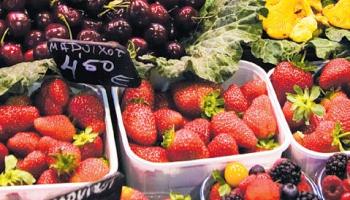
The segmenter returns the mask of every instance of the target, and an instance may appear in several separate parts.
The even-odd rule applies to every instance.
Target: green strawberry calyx
[[[173,127],[172,129],[166,130],[164,133],[163,138],[163,142],[161,144],[164,148],[168,148],[170,147],[172,143],[175,138],[175,130]]]
[[[306,125],[310,125],[309,121],[311,114],[314,114],[318,116],[323,116],[325,112],[325,110],[323,106],[315,102],[318,98],[320,95],[321,91],[320,87],[316,86],[313,86],[310,92],[309,88],[305,88],[304,92],[303,90],[300,86],[296,85],[293,86],[294,90],[296,92],[295,94],[289,93],[287,93],[287,100],[291,102],[292,103],[292,107],[291,108],[293,111],[293,121],[300,122],[298,121],[304,120]]]
[[[5,186],[24,185],[33,185],[36,181],[35,179],[29,172],[21,170],[16,168],[17,162],[17,161],[16,157],[12,155],[9,155],[5,157],[5,171],[0,174],[0,186]]]
[[[52,168],[56,170],[59,176],[63,175],[72,174],[75,170],[78,165],[76,161],[76,159],[75,155],[61,152],[50,156],[55,159],[55,162],[49,166]]]
[[[98,133],[93,132],[93,131],[92,127],[89,126],[84,130],[80,132],[80,133],[73,136],[73,141],[74,139],[73,145],[80,147],[86,144],[94,142],[94,140],[98,137]]]
[[[332,146],[338,146],[339,150],[342,151],[346,151],[350,150],[350,132],[344,132],[344,130],[342,128],[340,123],[338,122],[337,122],[334,129],[333,128],[332,135],[333,137]]]
[[[215,90],[204,97],[201,103],[202,117],[205,118],[210,118],[219,113],[224,111],[224,99],[219,97],[221,96],[220,90]]]
[[[212,178],[213,176],[214,180],[218,182],[220,186],[218,190],[220,197],[223,197],[230,194],[231,190],[231,187],[229,186],[221,175],[220,171],[218,170],[214,170],[212,173]]]
[[[313,65],[306,61],[305,60],[307,52],[306,49],[303,54],[297,54],[292,56],[291,59],[288,60],[292,63],[293,63],[294,66],[306,72],[314,72],[319,68],[315,65]]]
[[[191,196],[189,195],[185,195],[178,193],[172,192],[171,191],[169,195],[170,199],[171,200],[191,200]]]
[[[276,140],[276,139],[272,137],[273,138],[261,139],[259,140],[257,144],[257,147],[262,149],[269,150],[275,149],[275,148],[279,146],[279,144]]]

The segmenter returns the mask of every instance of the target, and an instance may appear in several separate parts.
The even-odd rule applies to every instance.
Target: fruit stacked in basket
[[[0,107],[0,181],[0,186],[43,184],[49,184],[69,182],[85,182],[96,181],[102,178],[109,173],[109,165],[107,160],[103,157],[104,149],[104,142],[102,138],[106,128],[105,121],[105,114],[104,105],[99,96],[92,90],[81,91],[77,93],[78,88],[71,87],[63,80],[59,78],[48,78],[41,85],[30,97],[26,95],[10,96]]]

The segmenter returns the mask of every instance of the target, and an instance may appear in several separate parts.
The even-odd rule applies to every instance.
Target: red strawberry
[[[323,196],[324,194],[325,199],[330,200],[336,200],[340,199],[344,191],[342,184],[342,180],[336,176],[334,175],[327,175],[322,179],[322,183],[321,183],[323,191]]]
[[[267,91],[265,82],[262,80],[258,78],[256,78],[246,83],[240,88],[243,94],[250,104],[256,97],[265,94],[267,95]]]
[[[12,96],[7,99],[5,103],[7,105],[13,105],[24,106],[28,106],[32,105],[32,103],[29,97],[25,95],[21,95],[17,96]]]
[[[241,191],[241,192],[245,193],[248,186],[253,182],[258,179],[267,179],[272,180],[269,174],[267,173],[262,173],[258,174],[254,174],[250,175],[242,181],[239,183],[238,187]]]
[[[235,139],[229,134],[224,133],[218,135],[208,144],[208,148],[210,156],[210,157],[214,157],[227,156],[232,155],[239,154],[238,148]]]
[[[42,173],[44,171],[48,168],[47,159],[46,155],[43,153],[39,151],[34,151],[30,153],[20,162],[19,162],[17,167],[22,170],[26,171],[30,173],[36,178],[38,178]]]
[[[244,115],[243,120],[251,129],[254,133],[257,138],[260,139],[267,139],[272,137],[276,134],[277,130],[277,123],[270,102],[269,97],[266,95],[262,95],[254,99],[251,105],[246,111]]]
[[[209,200],[222,200],[222,198],[220,196],[219,192],[220,184],[218,183],[216,183],[211,187],[209,195]]]
[[[184,125],[184,120],[181,114],[173,110],[167,108],[164,108],[160,109],[155,112],[154,113],[155,120],[158,132],[161,134],[164,134],[164,132],[170,129],[174,129],[177,130],[183,127]]]
[[[339,121],[341,124],[344,131],[350,131],[350,99],[346,98],[337,98],[332,100],[332,103],[329,108],[325,118],[328,120]]]
[[[173,102],[172,104],[171,99],[168,94],[169,93],[156,93],[155,96],[155,104],[154,109],[157,110],[163,108],[172,108],[173,106]]]
[[[46,154],[48,154],[49,149],[52,147],[57,145],[61,143],[63,141],[59,141],[48,136],[43,136],[45,137],[41,137],[36,146],[36,150],[38,150]]]
[[[88,93],[90,92],[86,92],[84,93],[78,94],[71,98],[68,105],[68,112],[71,117],[78,122],[78,124],[81,129],[85,129],[86,127],[91,126],[92,127],[94,132],[103,133],[105,130],[105,126],[104,122],[105,118],[105,114],[104,105],[102,101],[94,94]]]
[[[196,159],[207,158],[208,156],[208,151],[205,145],[198,135],[195,133],[189,130],[185,129],[182,129],[175,132],[174,131],[170,131],[164,135],[164,139],[162,145],[162,146],[166,148],[166,150],[167,156],[170,161],[175,161],[192,160]]]
[[[59,78],[55,78],[51,79],[47,79],[42,85],[38,93],[35,98],[35,104],[43,115],[58,115],[63,114],[65,108],[68,102],[69,98],[69,87],[67,83],[63,80]]]
[[[192,121],[188,122],[184,127],[184,129],[190,130],[198,134],[202,141],[207,145],[210,141],[211,138],[210,123],[208,120],[201,118],[197,118]]]
[[[60,183],[60,181],[57,173],[56,170],[52,169],[48,169],[44,171],[40,176],[36,183],[37,184],[53,184]]]
[[[80,163],[75,172],[70,179],[70,182],[94,182],[99,180],[109,173],[109,169],[108,162],[104,160],[101,158],[88,158]]]
[[[282,106],[286,100],[286,93],[294,92],[293,91],[294,84],[295,85],[297,85],[304,89],[304,88],[308,87],[310,89],[313,84],[313,78],[311,73],[306,71],[305,71],[297,66],[290,62],[285,61],[278,64],[276,66],[271,76],[271,81],[273,85],[279,101]]]
[[[68,142],[72,141],[74,135],[75,135],[76,131],[75,127],[69,119],[69,118],[64,115],[53,115],[51,116],[41,117],[36,119],[34,122],[34,126],[37,131],[41,134],[45,136],[49,136],[55,139]]]
[[[122,101],[122,108],[124,108],[130,103],[141,102],[148,105],[152,108],[154,107],[154,99],[155,99],[154,95],[154,91],[152,86],[150,82],[146,80],[142,80],[142,81],[139,87],[135,88],[129,88],[125,89],[125,90]]]
[[[251,129],[239,118],[237,116],[234,111],[231,111],[227,112],[223,112],[216,115],[212,118],[211,125],[211,130],[215,136],[219,134],[224,133],[231,134],[235,139],[239,147],[244,147],[250,149],[255,149],[258,140]]]
[[[122,189],[120,200],[148,200],[148,199],[144,194],[137,190],[126,186],[123,186]]]
[[[150,107],[146,105],[142,104],[129,104],[122,113],[124,125],[127,135],[131,139],[135,142],[142,145],[152,145],[156,142],[157,138],[157,134],[155,118]]]
[[[182,113],[191,117],[199,117],[203,113],[210,116],[220,111],[223,103],[221,99],[217,99],[220,95],[221,90],[219,86],[215,84],[206,82],[177,82],[172,87],[172,94],[174,102],[178,110]],[[209,113],[206,113],[206,109]]]
[[[257,179],[248,185],[248,186],[245,193],[245,200],[280,200],[280,188],[278,184],[269,179]]]
[[[350,83],[350,61],[347,60],[343,58],[339,58],[329,61],[323,68],[321,74],[319,78],[319,85],[324,89],[328,89],[332,87],[336,88],[337,87],[341,86],[346,83]]]
[[[234,84],[233,84],[229,86],[229,87],[224,93],[223,95],[225,104],[225,109],[228,111],[234,111],[238,113],[243,112],[247,109],[248,109],[249,104],[247,99],[246,99],[244,95],[238,86]]]
[[[7,148],[4,144],[0,143],[0,171],[2,172],[4,169],[4,160],[5,158],[9,153]]]
[[[138,156],[143,159],[152,162],[169,162],[166,154],[166,150],[164,148],[158,147],[154,147],[142,146],[135,144],[131,144],[130,142],[130,147],[133,152]]]
[[[17,155],[21,157],[25,157],[27,155],[31,152],[35,150],[40,138],[36,133],[32,132],[20,132],[18,133],[17,133],[7,141],[7,145],[8,149],[15,153]]]
[[[316,129],[319,125],[321,121],[325,120],[323,116],[321,117],[317,115],[313,114],[312,114],[309,121],[310,121],[310,124],[306,126],[302,129],[304,134],[309,134],[315,131]]]
[[[75,146],[79,147],[81,154],[81,159],[84,160],[88,158],[95,157],[102,157],[103,153],[103,143],[102,139],[97,135],[99,134],[93,132],[91,127],[88,127],[83,131],[73,137],[74,142],[73,143]]]
[[[337,98],[347,98],[347,96],[344,92],[339,90],[340,91],[332,91],[327,94],[326,92],[326,97],[325,97],[322,99],[320,104],[324,107],[327,112],[330,106],[331,106],[333,101],[336,101]]]
[[[39,117],[39,112],[35,107],[29,106],[0,106],[0,126],[2,129],[1,133],[0,138],[5,140],[14,135],[15,133],[25,131],[31,128],[33,125],[34,120]]]
[[[297,187],[299,192],[313,192],[311,185],[309,184],[305,177],[305,175],[303,175],[301,176],[301,180],[298,184]]]
[[[296,130],[304,124],[304,121],[302,120],[297,121],[297,122],[293,120],[294,111],[292,109],[292,103],[288,101],[286,101],[282,109],[286,120],[291,130]]]

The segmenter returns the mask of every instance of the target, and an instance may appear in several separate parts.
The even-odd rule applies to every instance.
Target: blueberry
[[[281,199],[286,200],[294,200],[298,197],[299,193],[297,186],[293,184],[289,183],[286,184],[282,186]]]
[[[251,169],[250,167],[249,174],[249,175],[256,174],[265,173],[265,170],[263,166],[259,165],[254,165]]]

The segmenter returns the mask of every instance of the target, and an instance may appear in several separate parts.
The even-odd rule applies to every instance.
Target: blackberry
[[[297,198],[295,199],[298,200],[321,200],[321,199],[318,195],[308,192],[300,192]]]
[[[339,154],[335,154],[333,155],[327,160],[325,169],[325,173],[328,175],[335,175],[342,179],[344,179],[346,175],[346,169],[348,158],[346,154],[340,153]]]
[[[269,174],[273,180],[282,184],[284,184],[291,183],[296,185],[300,182],[301,176],[301,170],[300,166],[297,165],[291,161],[287,159],[282,159],[270,170]]]
[[[243,200],[243,198],[237,194],[231,194],[223,198],[223,200]]]

